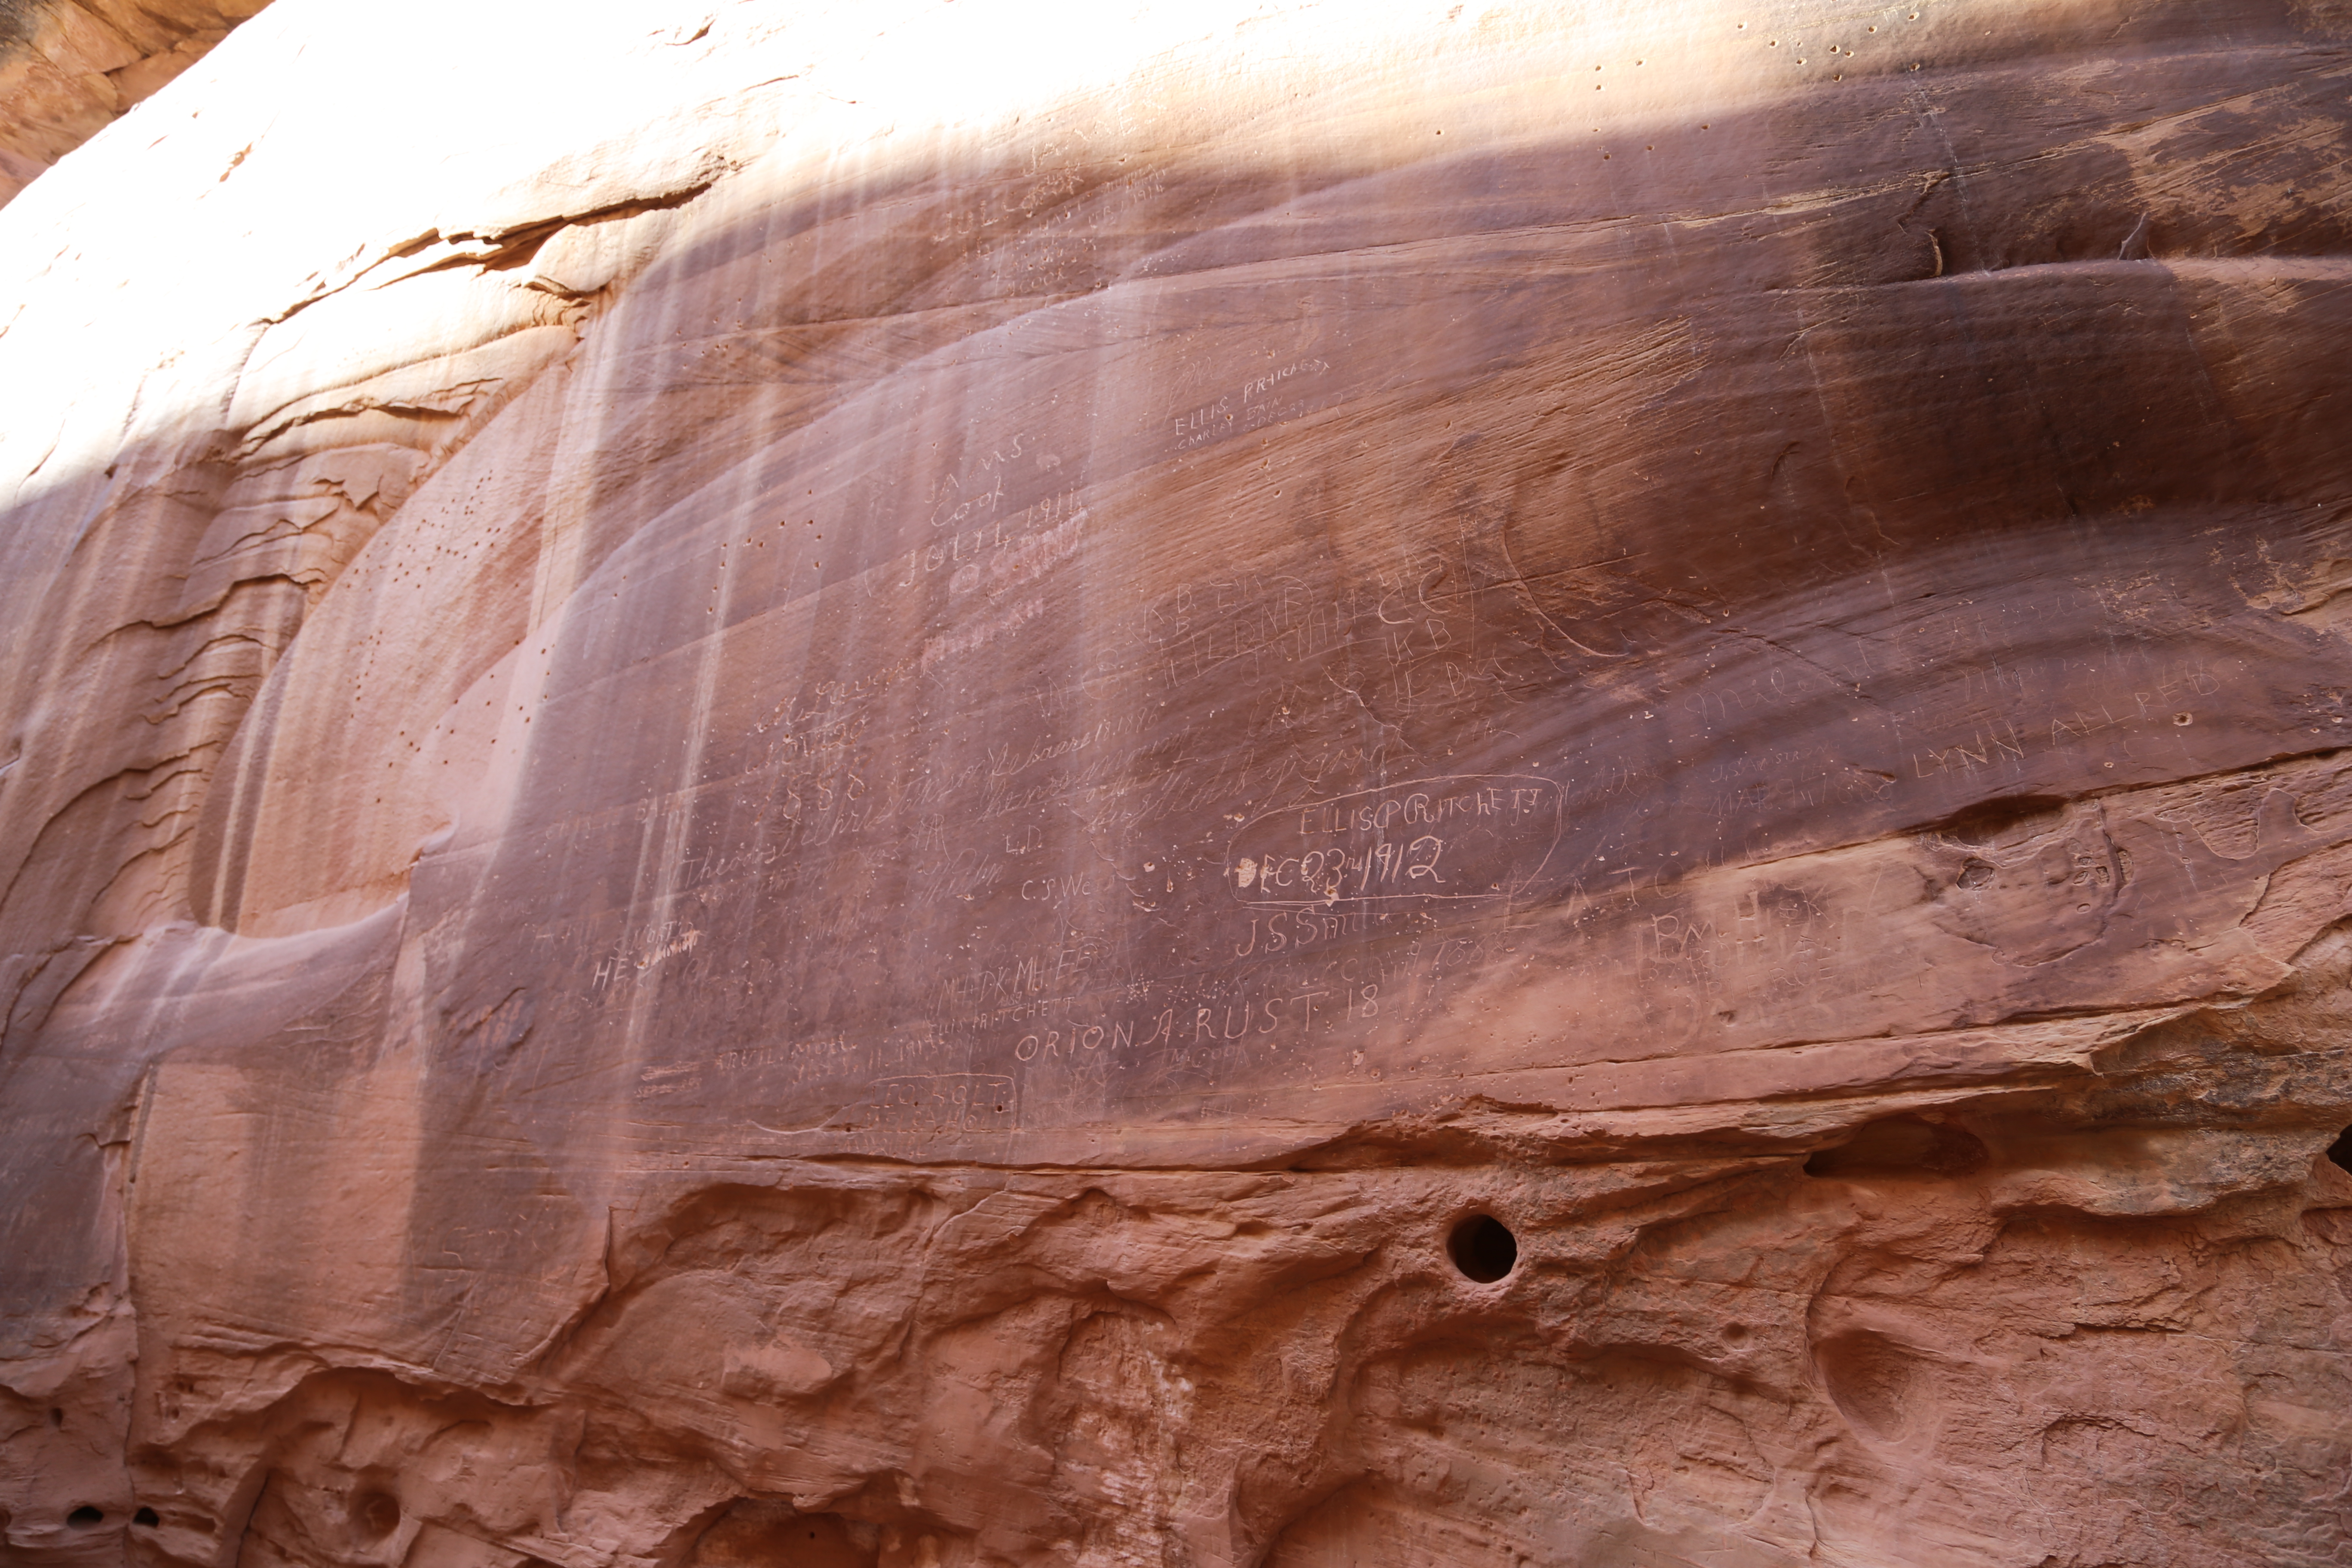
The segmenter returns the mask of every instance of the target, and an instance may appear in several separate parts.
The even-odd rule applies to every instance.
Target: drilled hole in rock
[[[356,1497],[352,1503],[351,1518],[354,1527],[368,1536],[378,1537],[388,1535],[397,1529],[401,1520],[401,1510],[396,1500],[383,1492],[372,1492]]]
[[[76,1529],[85,1529],[102,1523],[105,1517],[101,1510],[90,1505],[82,1505],[72,1510],[67,1517],[67,1525]]]
[[[144,1527],[156,1527],[160,1522],[159,1514],[152,1508],[142,1506],[135,1511],[132,1521],[134,1525]]]
[[[1517,1248],[1514,1234],[1499,1221],[1490,1215],[1478,1215],[1465,1219],[1456,1226],[1448,1239],[1447,1251],[1456,1268],[1465,1277],[1480,1284],[1496,1281],[1509,1274],[1517,1263]]]
[[[2352,1172],[2352,1128],[2347,1128],[2330,1146],[2326,1152],[2328,1160],[2347,1172]]]
[[[1981,1142],[1963,1129],[1929,1122],[1917,1117],[1900,1116],[1865,1123],[1843,1144],[1816,1152],[1804,1163],[1805,1174],[1817,1177],[1916,1174],[1948,1176],[1962,1174],[1983,1164],[1988,1153]]]

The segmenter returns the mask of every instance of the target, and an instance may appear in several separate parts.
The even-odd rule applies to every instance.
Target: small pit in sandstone
[[[1514,1268],[1517,1256],[1517,1239],[1509,1228],[1489,1215],[1475,1215],[1457,1223],[1448,1238],[1447,1252],[1458,1271],[1475,1283],[1491,1283],[1506,1278]]]
[[[361,1495],[353,1500],[351,1510],[352,1523],[360,1532],[370,1538],[380,1538],[390,1534],[399,1527],[402,1516],[398,1501],[388,1494],[379,1491]]]
[[[135,1526],[152,1528],[160,1525],[160,1517],[152,1508],[142,1506],[134,1513],[132,1521]]]
[[[2341,1169],[2352,1173],[2352,1128],[2347,1128],[2335,1140],[2326,1152],[2328,1159]]]
[[[102,1523],[105,1516],[102,1510],[92,1505],[80,1505],[68,1514],[66,1521],[68,1527],[75,1529],[88,1529]]]

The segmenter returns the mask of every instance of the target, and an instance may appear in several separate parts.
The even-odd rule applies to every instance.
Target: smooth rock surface
[[[0,1509],[11,1563],[447,1567],[803,1563],[2325,1564],[2352,1552],[2352,497],[2347,484],[2348,14],[2329,5],[1927,0],[1888,7],[781,5],[351,8],[281,0],[0,216]]]

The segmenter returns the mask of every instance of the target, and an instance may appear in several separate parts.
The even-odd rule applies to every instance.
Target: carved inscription
[[[1234,837],[1224,870],[1237,899],[1251,904],[1326,906],[1360,900],[1505,900],[1539,874],[1559,835],[1561,791],[1552,781],[1529,775],[1468,775],[1430,778],[1275,811],[1252,819]]]
[[[1308,412],[1318,405],[1315,398],[1285,395],[1296,390],[1286,384],[1296,378],[1316,379],[1332,370],[1329,362],[1318,356],[1298,357],[1244,380],[1237,389],[1171,416],[1175,450],[1185,451],[1231,435],[1249,432]]]
[[[945,1074],[880,1079],[871,1084],[872,1098],[844,1119],[858,1129],[937,1136],[1011,1131],[1015,1124],[1015,1085],[1011,1078],[984,1074]]]

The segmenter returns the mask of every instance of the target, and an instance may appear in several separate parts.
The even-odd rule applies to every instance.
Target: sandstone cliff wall
[[[4,205],[41,172],[194,64],[239,22],[259,10],[264,0],[0,0],[0,205]]]
[[[2352,1176],[2326,1153],[2352,1119],[2346,150],[2352,16],[2321,5],[1915,0],[1888,7],[883,5],[351,7],[280,0],[0,214],[0,1538],[14,1563],[595,1568],[793,1563],[2326,1564],[2352,1551]]]

